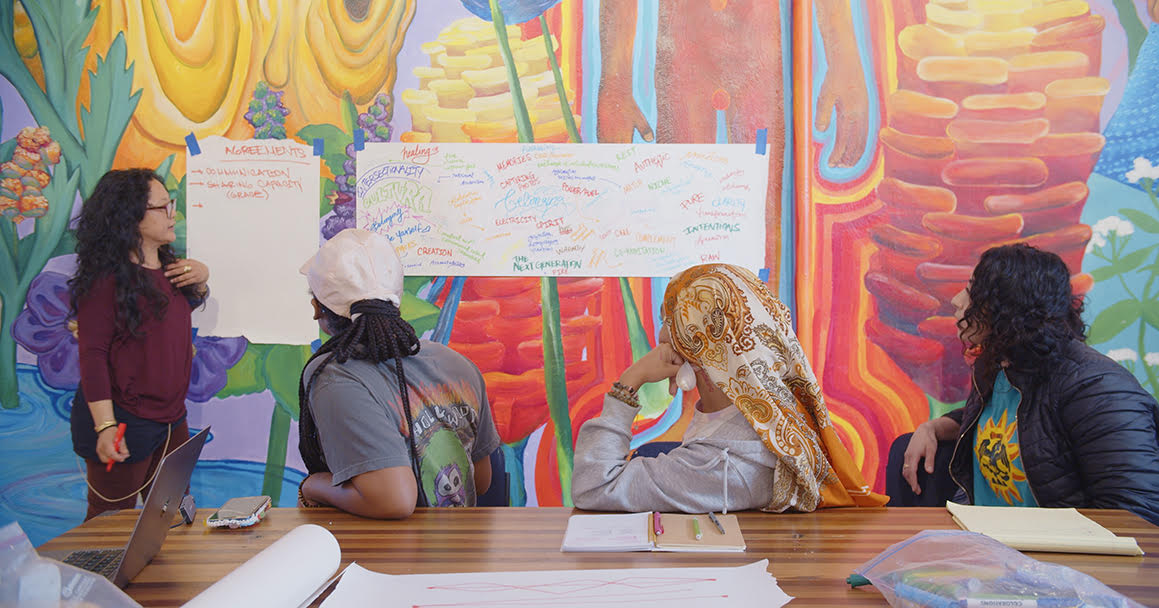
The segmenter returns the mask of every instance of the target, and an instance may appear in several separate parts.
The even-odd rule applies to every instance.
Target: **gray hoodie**
[[[577,436],[572,483],[572,497],[575,506],[580,509],[630,512],[656,510],[695,513],[763,508],[771,501],[773,493],[773,469],[777,460],[742,415],[732,416],[707,436],[689,441],[665,454],[649,458],[641,457],[628,460],[631,425],[639,409],[607,395],[601,415],[584,423]]]

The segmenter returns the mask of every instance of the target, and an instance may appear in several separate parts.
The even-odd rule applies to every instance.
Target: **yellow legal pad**
[[[955,521],[962,529],[986,535],[1015,549],[1025,551],[1101,554],[1139,556],[1144,554],[1134,538],[1117,536],[1109,530],[1071,508],[1009,507],[973,506],[947,502],[946,506]]]

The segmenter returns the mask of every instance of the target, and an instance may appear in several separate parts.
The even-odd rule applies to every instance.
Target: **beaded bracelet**
[[[637,389],[633,389],[618,381],[612,384],[612,388],[608,391],[608,395],[633,407],[640,407]]]
[[[300,507],[307,508],[320,508],[326,505],[322,504],[305,498],[302,488],[308,476],[299,483],[298,490],[298,499]]]

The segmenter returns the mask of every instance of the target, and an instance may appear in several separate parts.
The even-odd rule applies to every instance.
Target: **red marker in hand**
[[[120,423],[118,426],[114,441],[114,454],[119,450],[120,443],[124,436],[126,428],[126,423]],[[111,456],[106,467],[106,472],[111,472],[115,461]]]

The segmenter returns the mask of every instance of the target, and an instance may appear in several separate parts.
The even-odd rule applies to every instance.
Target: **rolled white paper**
[[[185,604],[185,608],[216,608],[224,606],[246,606],[250,608],[282,608],[302,605],[332,577],[340,563],[340,547],[333,535],[323,527],[306,523],[292,530]]]

